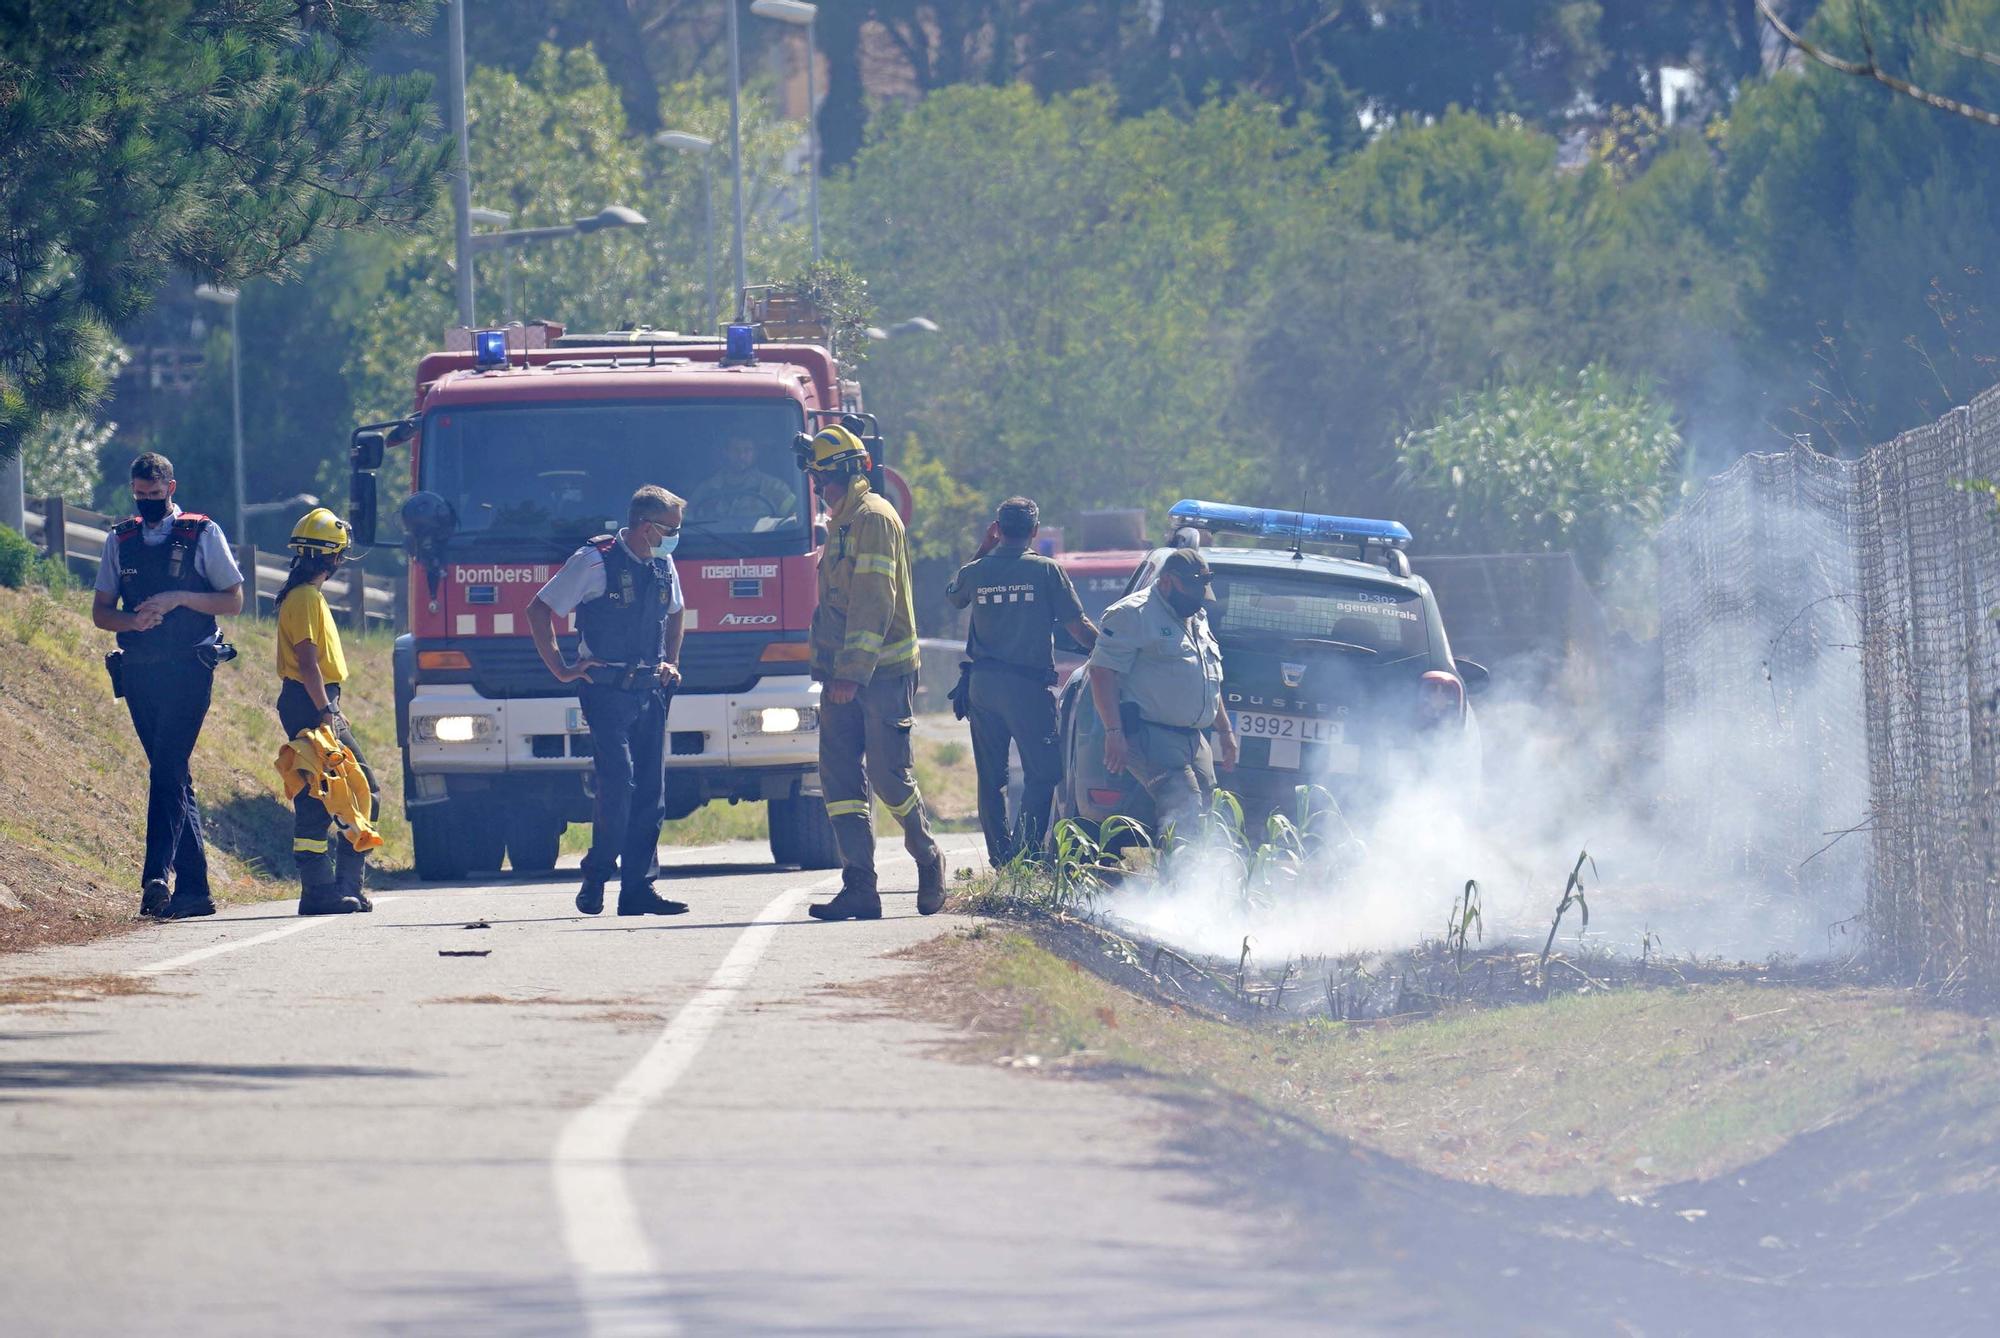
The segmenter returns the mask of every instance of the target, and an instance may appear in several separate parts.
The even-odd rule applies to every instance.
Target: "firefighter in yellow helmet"
[[[818,560],[818,599],[811,630],[811,674],[822,685],[818,770],[842,865],[842,890],[829,902],[811,906],[808,913],[821,920],[876,919],[882,915],[874,858],[871,790],[899,821],[918,872],[917,908],[922,915],[937,913],[944,901],[943,856],[930,830],[913,771],[911,735],[918,660],[912,584],[904,526],[894,507],[872,491],[867,475],[871,462],[863,441],[844,425],[832,425],[796,442],[797,457],[829,510],[828,536]]]
[[[287,739],[324,724],[360,766],[372,793],[380,792],[340,708],[341,691],[348,674],[340,634],[321,590],[326,580],[344,565],[352,538],[347,524],[326,508],[315,508],[297,522],[290,537],[291,568],[278,598],[277,663],[282,683],[276,706]],[[373,910],[363,887],[366,855],[333,832],[332,816],[320,801],[304,789],[294,798],[294,860],[301,886],[299,915],[341,914]],[[379,804],[371,804],[370,822],[378,816]]]

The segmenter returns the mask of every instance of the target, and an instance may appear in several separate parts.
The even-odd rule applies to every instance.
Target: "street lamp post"
[[[700,154],[703,174],[707,309],[708,315],[706,331],[712,334],[719,320],[716,291],[715,256],[715,232],[713,212],[712,163],[713,142],[708,138],[688,132],[664,131],[655,136],[656,143],[670,150]]]
[[[197,298],[223,305],[228,309],[231,351],[232,423],[234,502],[233,527],[238,540],[248,542],[245,532],[246,512],[245,468],[241,405],[240,348],[238,313],[239,294],[237,289],[204,284],[194,289]]]
[[[740,119],[740,56],[738,0],[725,0],[730,77],[730,133],[731,137],[736,297],[734,308],[738,320],[742,320],[744,295],[748,286],[745,241],[746,230]]]
[[[460,324],[469,328],[475,324],[472,246],[472,208],[470,202],[469,145],[464,44],[464,0],[449,0],[449,75],[451,84],[453,128],[457,146],[458,167],[453,186],[455,220],[456,298]]]
[[[808,104],[806,117],[808,133],[809,203],[812,255],[815,264],[821,260],[821,239],[819,202],[816,76],[816,19],[817,5],[806,0],[752,0],[751,9],[753,15],[805,29],[807,47]]]

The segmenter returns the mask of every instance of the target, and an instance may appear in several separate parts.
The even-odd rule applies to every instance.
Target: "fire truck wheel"
[[[507,851],[510,864],[517,873],[544,873],[554,869],[559,853],[560,843],[566,824],[545,822],[539,825],[528,825],[510,832],[507,837]]]
[[[454,804],[460,809],[455,816],[464,866],[469,873],[487,873],[500,871],[506,848],[507,834],[501,815],[487,807],[473,808]]]
[[[795,865],[805,869],[831,869],[839,866],[839,858],[831,824],[826,814],[823,800],[816,795],[770,800],[768,816],[769,839],[774,861],[782,865]]]
[[[410,810],[415,866],[419,877],[427,881],[452,881],[464,878],[467,871],[463,852],[457,842],[451,804],[446,802],[427,805]]]

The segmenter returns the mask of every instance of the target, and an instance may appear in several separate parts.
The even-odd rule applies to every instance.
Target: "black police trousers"
[[[337,869],[346,870],[347,878],[340,881],[357,889],[361,884],[360,868],[366,857],[335,832],[332,815],[319,800],[303,790],[294,798],[294,860],[303,889],[320,889],[335,881]],[[322,723],[322,715],[301,682],[285,679],[276,705],[287,740]],[[344,717],[333,726],[337,741],[353,755],[371,790],[371,823],[379,817],[380,793],[375,776],[358,746]],[[340,684],[327,684],[328,702],[338,705],[341,691]]]
[[[191,898],[210,895],[209,874],[201,828],[201,816],[190,774],[190,760],[211,702],[213,671],[190,652],[183,658],[135,663],[128,658],[123,671],[124,695],[137,736],[147,757],[150,771],[142,884],[166,880],[172,871],[174,892]]]
[[[1019,850],[1036,851],[1042,844],[1061,767],[1054,696],[1041,678],[998,666],[973,668],[969,689],[968,716],[977,781],[978,810],[990,862],[996,868],[1006,864]],[[1010,823],[1007,807],[1010,742],[1019,751],[1025,778],[1020,811]]]
[[[578,684],[581,709],[592,739],[595,788],[591,847],[583,862],[584,875],[608,882],[617,871],[622,892],[645,892],[652,880],[664,810],[664,771],[667,722],[672,691],[661,686],[630,690],[585,682]]]

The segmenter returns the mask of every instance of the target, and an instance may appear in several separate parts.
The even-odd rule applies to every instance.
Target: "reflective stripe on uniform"
[[[316,840],[305,838],[295,838],[293,845],[294,852],[325,853],[329,850],[329,841],[324,839]]]
[[[888,554],[863,553],[856,556],[854,560],[854,571],[856,575],[866,574],[893,577],[895,573],[894,559]]]
[[[921,801],[921,793],[913,788],[911,794],[899,804],[890,804],[885,800],[885,805],[891,814],[900,821],[908,816],[917,806]]]
[[[869,810],[866,800],[831,800],[824,803],[829,818],[845,816],[864,815]]]
[[[894,662],[909,658],[915,658],[918,648],[917,637],[911,636],[881,647],[878,657],[881,661]]]
[[[882,633],[860,630],[849,632],[845,642],[848,648],[868,653],[879,653],[883,646],[884,637]]]

